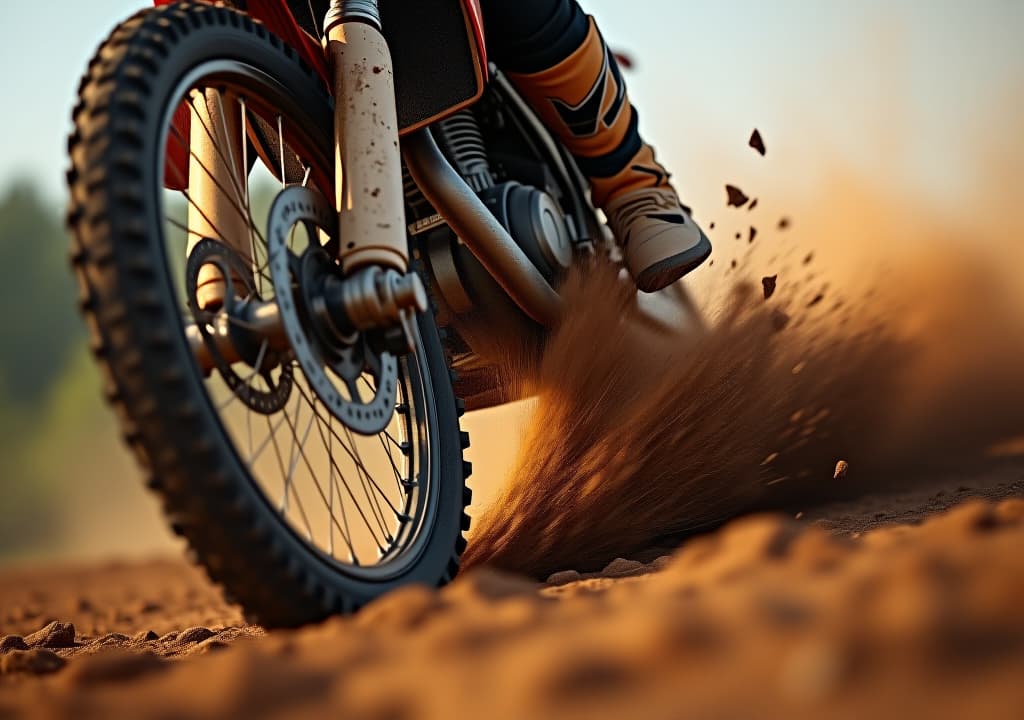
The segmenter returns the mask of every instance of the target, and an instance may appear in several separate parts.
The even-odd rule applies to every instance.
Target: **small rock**
[[[29,646],[21,636],[15,635],[8,635],[0,639],[0,654],[4,654],[12,651],[19,650],[23,651],[29,649]]]
[[[834,475],[834,479],[838,480],[846,477],[848,473],[849,468],[849,464],[844,460],[839,460],[835,468]]]
[[[95,644],[104,645],[118,645],[123,644],[129,641],[129,637],[123,634],[114,632],[116,633],[109,633],[97,639]]]
[[[25,640],[31,647],[65,648],[74,646],[76,632],[73,624],[53,621],[38,631],[27,636]]]
[[[621,558],[617,558],[607,565],[600,574],[605,577],[624,577],[639,574],[647,570],[646,565],[637,561],[629,560]]]
[[[572,570],[566,570],[554,573],[548,577],[547,584],[555,586],[560,586],[579,581],[583,578],[578,571]]]
[[[193,627],[182,632],[177,638],[176,642],[179,644],[189,644],[201,642],[215,635],[213,631],[204,627]]]
[[[0,674],[14,674],[19,673],[40,675],[53,673],[64,667],[66,661],[55,653],[50,650],[39,648],[27,650],[14,650],[4,655],[0,660]]]
[[[770,299],[776,291],[778,274],[770,276],[766,276],[762,278],[762,282],[764,298],[766,300]]]
[[[666,567],[672,562],[673,558],[671,555],[662,555],[655,559],[652,563],[652,567],[656,570],[660,571]]]

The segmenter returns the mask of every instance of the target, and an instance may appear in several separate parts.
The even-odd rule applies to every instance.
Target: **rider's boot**
[[[495,28],[500,59],[514,85],[574,156],[581,170],[591,181],[593,203],[604,210],[611,228],[622,249],[626,264],[641,291],[654,292],[667,286],[704,262],[712,252],[709,240],[694,222],[669,182],[669,172],[655,160],[654,151],[639,136],[637,112],[629,102],[618,63],[605,44],[593,19],[585,15],[574,0],[547,1],[557,6],[543,24],[515,37],[515,31]]]

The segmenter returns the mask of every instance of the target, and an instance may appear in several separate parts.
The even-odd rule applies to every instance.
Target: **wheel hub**
[[[197,334],[211,369],[216,369],[232,392],[250,409],[265,415],[275,414],[285,406],[291,394],[294,382],[291,364],[283,359],[268,337],[261,337],[248,329],[251,325],[249,315],[258,302],[257,292],[253,282],[251,268],[232,250],[222,243],[204,238],[193,249],[186,264],[186,290],[190,308],[195,323],[192,335]],[[218,313],[203,309],[198,301],[199,272],[206,265],[216,266],[224,283],[223,306]],[[234,359],[241,359],[252,369],[248,377],[242,377],[231,367]],[[263,378],[268,390],[259,390],[251,381],[257,375]],[[279,368],[280,372],[275,379],[273,371]],[[221,337],[228,342],[217,342]]]
[[[223,243],[212,240],[200,241],[189,256],[188,287],[195,325],[186,328],[186,336],[199,366],[206,371],[217,369],[234,392],[250,406],[270,415],[286,403],[293,384],[293,364],[298,364],[313,392],[330,413],[358,434],[374,435],[387,428],[394,410],[398,375],[398,356],[413,351],[416,345],[415,314],[427,308],[425,291],[418,275],[367,266],[346,278],[330,249],[337,247],[337,221],[333,207],[320,193],[298,185],[283,189],[273,201],[267,231],[267,271],[274,289],[274,299],[266,302],[256,293],[249,264]],[[215,265],[226,280],[223,306],[217,313],[199,309],[197,294],[199,270],[205,265]],[[271,390],[263,392],[254,389],[231,368],[235,362],[245,362],[252,370],[250,377],[263,376]],[[295,227],[304,224],[311,242],[299,255],[290,247]],[[271,369],[283,368],[276,383],[270,376]]]

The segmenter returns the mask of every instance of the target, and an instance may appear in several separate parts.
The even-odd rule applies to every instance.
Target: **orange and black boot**
[[[484,19],[496,58],[518,90],[573,155],[582,172],[591,180],[593,204],[603,209],[638,288],[650,293],[668,286],[704,262],[712,252],[710,242],[691,217],[669,182],[669,173],[656,161],[653,149],[640,139],[637,113],[629,101],[619,65],[604,42],[593,19],[584,14],[575,0],[527,0],[511,3],[500,0],[484,0]]]

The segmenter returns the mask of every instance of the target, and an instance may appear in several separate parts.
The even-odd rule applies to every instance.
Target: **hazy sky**
[[[740,152],[752,126],[761,127],[777,162],[763,170],[789,182],[813,181],[814,152],[841,153],[853,166],[911,183],[925,191],[952,197],[969,178],[960,170],[964,135],[1007,131],[1007,111],[1019,114],[1024,98],[1024,0],[770,0],[586,0],[585,7],[596,15],[610,43],[634,54],[639,68],[629,79],[644,127],[681,183],[703,198],[703,179],[722,175],[703,166],[718,157],[727,164],[730,151]],[[63,192],[64,147],[77,80],[95,47],[117,21],[141,6],[128,0],[45,0],[25,2],[11,0],[0,7],[0,95],[6,100],[0,136],[0,188],[18,174],[36,178],[54,198]]]

